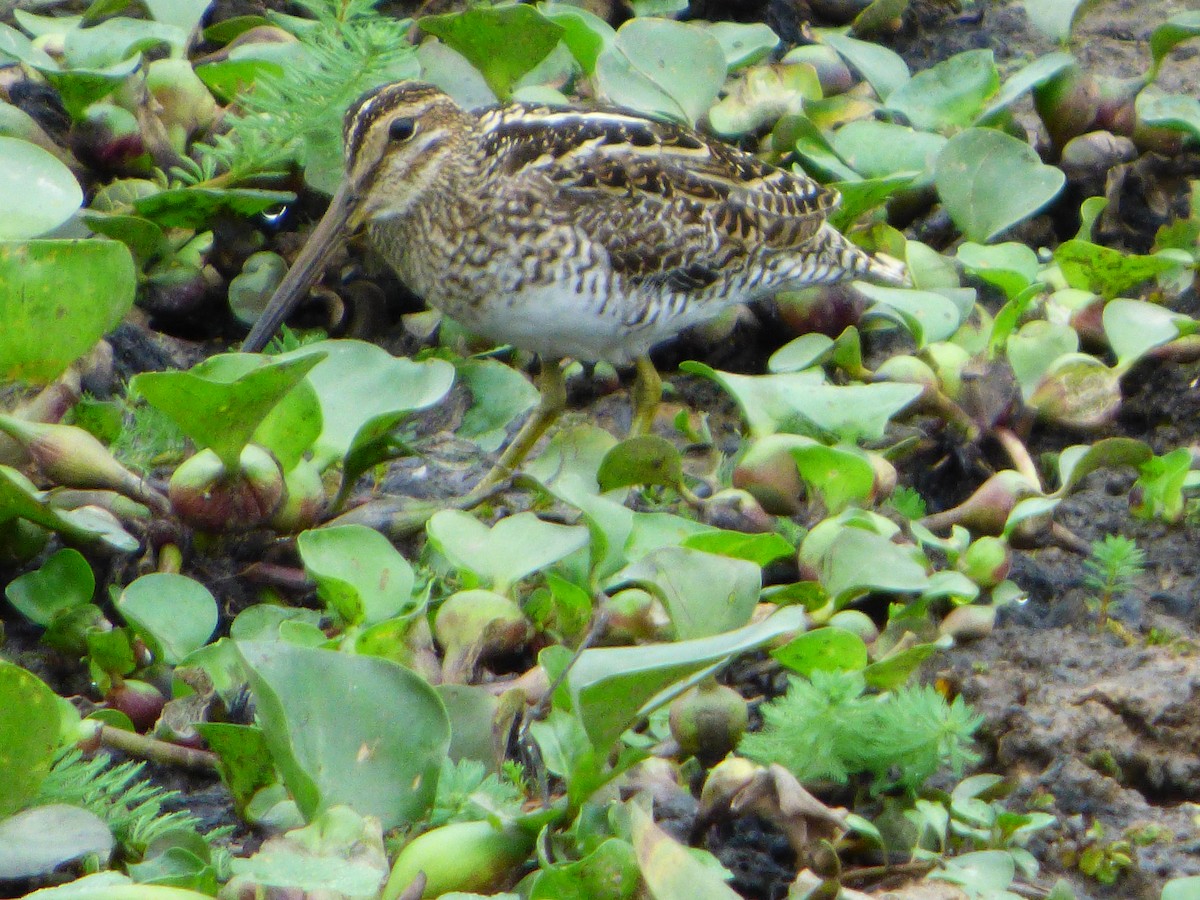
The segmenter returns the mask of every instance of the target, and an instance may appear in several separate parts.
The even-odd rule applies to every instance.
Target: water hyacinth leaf
[[[761,622],[730,632],[693,640],[619,648],[589,648],[581,653],[567,676],[567,686],[573,708],[595,748],[610,748],[623,732],[641,716],[687,689],[695,679],[738,655],[755,650],[779,636],[806,628],[807,614],[799,607],[787,607]]]
[[[989,245],[966,242],[959,246],[956,257],[966,271],[986,282],[1001,289],[1009,301],[1039,279],[1039,264],[1036,252],[1026,245],[1014,242]]]
[[[164,190],[137,200],[133,203],[134,210],[138,215],[165,227],[200,229],[206,227],[223,212],[249,217],[292,202],[296,196],[290,192],[245,188],[209,188],[189,187]]]
[[[663,600],[678,639],[687,640],[706,637],[740,628],[749,622],[761,589],[761,568],[751,562],[679,547],[663,547],[641,558],[616,574],[610,583],[632,583],[645,587]]]
[[[1170,342],[1185,334],[1194,334],[1197,328],[1197,322],[1189,316],[1181,315],[1159,305],[1142,301],[1122,299],[1114,299],[1105,305],[1102,316],[1103,329],[1116,358],[1118,367],[1127,367],[1154,348]]]
[[[411,822],[424,815],[433,803],[440,770],[450,744],[449,721],[443,704],[425,680],[390,660],[294,646],[281,642],[238,642],[236,646],[245,664],[261,724],[270,752],[302,814],[309,820],[334,805],[346,804],[362,815],[377,816],[386,830]]]
[[[926,131],[944,131],[966,127],[973,123],[988,101],[999,89],[999,75],[990,48],[963,52],[918,73],[887,98],[888,107],[904,116],[913,127]]]
[[[909,81],[911,76],[907,65],[898,54],[878,44],[858,40],[833,29],[812,29],[818,41],[827,45],[840,54],[846,62],[864,78],[881,100],[887,101],[891,95]]]
[[[387,539],[377,531],[359,524],[305,531],[297,538],[297,547],[306,571],[316,581],[318,598],[348,623],[355,625],[370,625],[397,616],[412,606],[414,578],[412,567]]]
[[[164,232],[158,225],[142,217],[100,212],[91,209],[82,211],[80,218],[95,233],[120,241],[128,246],[140,268],[169,254],[171,249]]]
[[[736,559],[747,560],[761,567],[782,557],[790,555],[795,552],[795,547],[778,533],[765,533],[753,534],[719,529],[719,530],[700,532],[685,538],[680,546],[687,548]]]
[[[495,360],[483,359],[466,359],[457,364],[456,373],[471,392],[473,402],[465,413],[456,434],[473,441],[484,451],[494,451],[504,443],[509,425],[520,418],[537,403],[539,392],[525,377],[511,367]]]
[[[928,587],[928,576],[923,566],[914,559],[910,549],[894,543],[881,535],[858,528],[848,527],[843,529],[822,555],[819,562],[820,580],[838,609],[857,598],[871,592],[910,594],[920,593]]]
[[[1054,251],[1054,256],[1069,286],[1097,293],[1107,299],[1119,296],[1132,288],[1176,267],[1179,263],[1164,256],[1127,254],[1115,249],[1076,239],[1061,243]]]
[[[709,120],[712,127],[719,135],[738,135],[753,131],[786,115],[800,113],[806,100],[820,99],[821,89],[816,72],[810,65],[757,65],[746,70],[727,92],[725,97],[709,110]]]
[[[717,40],[725,56],[727,68],[729,72],[760,61],[781,43],[778,35],[767,25],[760,23],[742,23],[721,21],[704,24],[705,31]]]
[[[785,667],[806,677],[816,670],[856,671],[864,668],[868,663],[868,650],[861,637],[850,631],[834,627],[825,627],[804,633],[783,646],[772,651],[771,655]]]
[[[840,207],[829,219],[830,224],[841,230],[848,230],[853,223],[865,214],[882,206],[893,196],[913,185],[920,173],[914,171],[899,173],[883,177],[861,179],[845,182],[835,182],[829,185],[841,194],[842,202]]]
[[[894,30],[904,12],[909,6],[910,0],[874,0],[855,17],[852,23],[852,30],[859,35],[872,35],[887,31]]]
[[[171,665],[178,665],[191,653],[208,643],[218,624],[218,610],[216,602],[206,587],[193,579],[175,573],[152,573],[140,577],[124,588],[115,602],[116,608],[160,659]]]
[[[1024,397],[1028,398],[1056,359],[1066,354],[1073,353],[1078,350],[1079,340],[1077,333],[1067,325],[1041,320],[1035,320],[1025,324],[1015,333],[1010,336],[1007,343],[1007,357]]]
[[[458,570],[476,574],[483,583],[491,585],[497,593],[501,593],[518,580],[555,563],[585,546],[588,540],[588,530],[581,526],[565,526],[546,522],[527,512],[504,518],[490,528],[465,512],[454,510],[441,510],[428,521],[427,532],[435,547]]]
[[[942,294],[930,291],[894,288],[863,283],[857,286],[859,291],[875,302],[875,306],[868,310],[867,314],[874,316],[878,315],[898,322],[909,331],[919,348],[933,342],[946,340],[958,330],[962,319],[959,308],[953,301]]]
[[[1183,132],[1191,137],[1192,141],[1200,141],[1200,101],[1193,97],[1165,92],[1152,85],[1140,93],[1134,103],[1140,123],[1148,126],[1161,127]]]
[[[119,242],[104,240],[38,240],[23,242],[0,242],[0,377],[0,381],[48,382],[59,376],[71,363],[88,352],[102,336],[117,326],[132,306],[136,290],[136,272],[130,250]]]
[[[58,92],[64,107],[74,121],[83,119],[87,107],[114,92],[141,64],[140,56],[135,55],[124,61],[98,69],[78,69],[62,70],[56,65],[52,68],[39,68],[39,71]]]
[[[142,0],[155,21],[176,26],[187,33],[191,33],[199,24],[208,8],[212,5],[210,0]]]
[[[1058,465],[1060,486],[1054,496],[1065,496],[1089,474],[1098,469],[1125,466],[1139,467],[1153,457],[1153,452],[1144,442],[1129,438],[1108,438],[1092,444],[1068,446],[1059,456]]]
[[[829,447],[815,441],[809,444],[793,448],[791,454],[796,461],[800,475],[811,490],[819,496],[829,512],[835,515],[850,505],[866,502],[872,494],[875,478],[874,468],[864,454],[855,447]]]
[[[291,471],[301,460],[304,454],[312,445],[324,428],[320,402],[315,390],[306,379],[302,379],[271,409],[253,433],[253,441],[270,450],[275,456],[284,472]]]
[[[308,373],[308,380],[316,390],[321,405],[323,428],[313,447],[314,462],[321,468],[342,459],[356,442],[359,432],[379,416],[412,412],[436,404],[449,390],[454,380],[454,366],[443,360],[431,359],[418,362],[405,358],[396,358],[376,345],[354,340],[327,340],[276,357],[282,359],[302,358],[316,351],[325,358]]]
[[[1164,885],[1160,900],[1196,900],[1200,895],[1200,876],[1191,876],[1173,878]]]
[[[131,55],[151,50],[164,45],[172,57],[180,57],[184,54],[187,42],[188,32],[169,24],[117,17],[83,28],[72,29],[65,36],[63,43],[63,61],[70,69],[98,69],[123,62]]]
[[[931,182],[934,162],[948,140],[944,136],[894,123],[872,120],[861,120],[848,123],[832,135],[831,142],[838,155],[864,177],[873,178],[915,172],[924,174],[918,183],[923,184]]]
[[[558,431],[552,436],[545,449],[536,459],[524,465],[524,474],[536,480],[549,490],[556,493],[559,483],[568,479],[595,494],[600,490],[595,477],[605,456],[619,441],[607,430],[591,424],[582,424]]]
[[[222,779],[230,791],[239,810],[244,809],[258,790],[274,783],[277,779],[266,742],[261,729],[256,726],[240,725],[224,722],[199,722],[195,726],[208,748],[218,756]]]
[[[509,98],[517,81],[545,58],[558,43],[564,32],[563,27],[549,19],[532,6],[520,4],[507,4],[493,7],[476,6],[461,12],[422,17],[418,23],[422,30],[438,38],[465,57],[484,77],[492,91],[501,99]]]
[[[1200,36],[1200,11],[1178,13],[1154,29],[1150,36],[1150,49],[1153,62],[1149,77],[1152,79],[1156,77],[1163,61],[1170,52],[1181,43]]]
[[[25,806],[37,793],[38,788],[49,771],[56,750],[61,740],[63,721],[59,698],[47,685],[31,673],[15,664],[0,659],[0,756],[6,763],[0,767],[0,820]]]
[[[587,76],[594,72],[597,59],[603,48],[616,39],[616,31],[606,21],[585,9],[561,2],[539,3],[538,8],[546,18],[563,28],[562,40]]]
[[[868,665],[862,673],[867,685],[878,690],[885,691],[896,690],[907,684],[920,666],[937,652],[949,649],[953,644],[952,639],[946,636],[934,642],[918,644],[888,655]]]
[[[806,390],[804,394],[790,398],[795,413],[818,428],[848,443],[860,440],[878,440],[882,438],[889,420],[901,412],[921,394],[921,386],[901,384],[873,384],[869,385],[816,385]],[[760,376],[764,378],[777,378],[786,376]]]
[[[634,847],[626,841],[616,838],[610,838],[603,841],[595,850],[578,860],[558,862],[551,866],[543,864],[529,885],[528,900],[623,900],[637,896],[642,882]],[[518,894],[502,896],[499,900],[518,900]]]
[[[659,900],[736,900],[740,896],[724,882],[722,866],[715,863],[706,863],[690,848],[678,842],[655,824],[650,814],[635,804],[629,804],[632,823],[633,842],[642,876],[651,896]]]
[[[252,354],[225,354],[214,356],[185,372],[143,372],[131,379],[131,389],[172,420],[198,447],[212,449],[229,471],[237,471],[242,450],[272,410],[323,358],[322,352],[306,349],[304,353],[268,359]]]
[[[0,240],[21,240],[38,236],[52,230],[67,221],[82,205],[82,189],[69,168],[49,152],[31,142],[12,137],[0,137],[0,195],[6,198],[6,213],[0,221]],[[29,190],[30,185],[36,185],[36,190]]]
[[[939,155],[935,167],[935,183],[946,210],[968,239],[984,244],[1009,227],[1033,215],[1057,196],[1066,181],[1061,169],[1043,164],[1034,149],[1025,142],[991,129],[970,128],[954,136]]]
[[[781,118],[771,133],[773,145],[780,148],[792,147],[804,164],[802,169],[794,167],[795,171],[813,175],[827,180],[851,181],[859,177],[858,173],[843,160],[833,148],[820,128],[805,115],[792,115]]]
[[[602,492],[635,485],[654,486],[677,486],[683,479],[682,459],[678,449],[670,442],[655,435],[644,435],[630,438],[614,446],[603,458],[595,477]]]
[[[90,565],[76,549],[64,548],[51,555],[38,569],[15,578],[5,587],[5,594],[10,603],[29,620],[43,627],[49,626],[57,616],[73,608],[89,603],[95,591],[95,577]]]
[[[826,335],[815,332],[801,335],[783,346],[768,359],[768,371],[775,374],[804,371],[823,362],[834,347],[834,340]]]
[[[796,416],[792,403],[795,397],[824,383],[824,375],[818,371],[786,373],[764,377],[746,376],[715,370],[701,363],[689,361],[680,365],[682,371],[708,378],[719,384],[733,397],[749,427],[750,436],[761,437],[787,429],[782,426],[795,420]]]
[[[1091,7],[1096,5],[1099,0],[1024,0],[1024,7],[1031,24],[1051,39],[1063,44],[1069,40],[1072,30],[1085,12]]]
[[[994,122],[1017,101],[1037,87],[1053,78],[1074,63],[1074,58],[1067,52],[1052,52],[1031,62],[1007,78],[999,91],[979,116],[974,124],[990,124]]]
[[[63,803],[54,803],[26,809],[0,821],[0,879],[7,881],[41,879],[63,866],[86,859],[108,861],[114,849],[115,839],[107,823],[94,813],[84,808]],[[74,886],[78,882],[70,882],[66,887]],[[195,894],[195,900],[204,895]]]
[[[616,40],[605,48],[597,59],[595,81],[599,93],[610,102],[653,116],[663,116],[692,125],[708,111],[716,99],[726,77],[725,55],[718,41],[698,26],[663,19],[635,18],[618,28]]]
[[[1080,352],[1059,356],[1052,364],[1028,399],[1028,404],[1043,418],[1053,423],[1078,428],[1096,428],[1110,423],[1119,409],[1122,400],[1118,372],[1092,356]]]

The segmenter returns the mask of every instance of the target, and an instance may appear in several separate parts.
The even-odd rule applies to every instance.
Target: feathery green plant
[[[931,687],[907,687],[877,696],[865,696],[866,683],[861,673],[816,670],[810,680],[792,676],[787,694],[762,706],[763,729],[746,735],[739,747],[740,754],[764,764],[779,762],[804,782],[825,779],[845,783],[852,774],[868,773],[874,776],[876,790],[895,785],[916,791],[927,779],[945,766],[957,773],[977,757],[968,744],[983,717],[975,716],[960,696],[950,704]]]
[[[1102,626],[1108,622],[1110,604],[1115,598],[1132,590],[1145,569],[1145,554],[1133,540],[1116,534],[1108,534],[1101,540],[1092,541],[1090,557],[1084,562],[1084,585],[1094,594],[1088,601],[1088,609],[1097,613]]]
[[[200,820],[185,810],[164,811],[164,807],[181,797],[178,792],[162,788],[141,777],[145,763],[125,761],[114,765],[111,758],[103,754],[86,760],[78,749],[72,748],[58,757],[39,789],[35,804],[40,805],[58,803],[86,808],[108,825],[127,858],[139,859],[154,841],[169,832],[180,830],[203,834]],[[220,835],[210,831],[205,837],[209,841]]]
[[[312,183],[314,170],[341,172],[341,119],[348,105],[364,91],[387,82],[415,77],[419,72],[415,49],[407,39],[412,20],[397,20],[380,15],[372,8],[377,0],[297,0],[315,19],[310,27],[297,31],[305,62],[285,67],[280,75],[262,75],[251,88],[237,97],[237,111],[228,114],[229,131],[196,148],[200,158],[187,169],[173,172],[183,183],[228,186],[267,174],[277,174],[295,160],[302,162]],[[316,179],[315,187],[332,190],[328,174]]]

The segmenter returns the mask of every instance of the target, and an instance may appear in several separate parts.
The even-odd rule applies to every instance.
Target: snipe
[[[260,351],[316,276],[341,235],[366,224],[371,240],[410,289],[472,331],[541,355],[541,404],[473,494],[477,496],[509,476],[565,406],[561,358],[636,364],[634,432],[648,430],[662,387],[648,354],[653,346],[736,305],[785,289],[858,277],[897,283],[903,272],[859,250],[826,222],[840,202],[837,192],[682,126],[651,120],[627,111],[513,104],[468,113],[435,86],[402,82],[377,89],[353,104],[344,121],[346,179],[313,234],[242,347]]]

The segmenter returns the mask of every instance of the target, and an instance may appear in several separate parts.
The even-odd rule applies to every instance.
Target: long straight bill
[[[244,352],[259,352],[266,346],[298,301],[305,295],[316,279],[320,276],[329,257],[347,230],[347,225],[358,206],[345,182],[332,199],[326,212],[241,346]]]

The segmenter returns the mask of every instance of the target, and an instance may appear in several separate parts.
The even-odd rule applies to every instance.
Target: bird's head
[[[364,95],[349,108],[344,121],[344,138],[346,161],[346,189],[353,207],[350,218],[351,226],[401,215],[417,203],[446,170],[451,161],[461,157],[460,149],[472,126],[472,118],[448,96],[436,87],[418,82],[403,82],[383,86]]]

